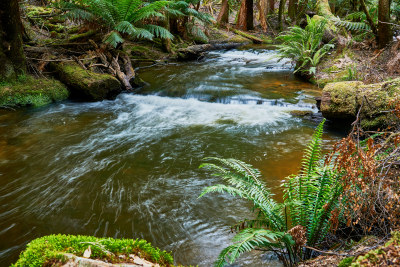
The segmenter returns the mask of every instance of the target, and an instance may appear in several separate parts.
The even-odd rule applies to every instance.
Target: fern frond
[[[124,41],[124,40],[118,32],[114,31],[113,31],[108,34],[107,34],[103,40],[103,42],[109,44],[113,47],[116,48],[119,43],[123,43]]]
[[[285,247],[282,243],[284,235],[288,241],[292,238],[287,236],[289,235],[282,232],[276,232],[268,230],[262,229],[257,229],[249,228],[243,230],[235,236],[233,240],[234,244],[222,250],[215,265],[216,266],[223,266],[227,263],[233,263],[240,255],[244,253],[252,250],[257,247],[272,248],[282,249]]]
[[[143,27],[143,28],[150,32],[156,37],[164,39],[173,39],[174,37],[168,30],[160,26],[156,25],[149,24],[144,26]]]

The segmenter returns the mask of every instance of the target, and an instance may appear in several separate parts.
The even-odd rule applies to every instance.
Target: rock
[[[69,95],[67,88],[63,83],[53,79],[41,78],[37,79],[27,75],[25,78],[13,83],[0,85],[0,108],[9,108],[29,106],[36,107],[44,106],[53,102],[60,101],[67,99]]]
[[[312,111],[306,110],[292,110],[294,111],[290,111],[290,115],[294,116],[299,117],[311,116],[313,113]]]
[[[333,121],[338,121],[342,120],[351,121],[355,120],[359,109],[361,108],[360,115],[362,126],[367,129],[389,126],[395,122],[394,115],[390,112],[382,112],[392,109],[391,104],[394,100],[399,99],[400,95],[400,78],[391,81],[380,83],[366,85],[358,81],[329,83],[324,87],[321,100],[321,111],[324,117]]]
[[[213,50],[230,49],[236,48],[243,45],[243,43],[215,43],[211,44],[195,45],[185,48],[182,48],[177,50],[177,56],[178,60],[184,61],[187,60],[194,60],[201,59],[204,55],[205,52]]]
[[[201,45],[196,45],[190,46],[186,48],[178,49],[177,51],[177,55],[179,60],[195,60],[200,58],[203,57],[205,51],[211,50],[212,49],[212,45],[210,44],[205,44]]]
[[[83,100],[92,101],[98,101],[106,99],[112,99],[121,92],[121,86],[119,81],[111,75],[107,74],[100,74],[87,70],[85,70],[75,63],[51,63],[50,68],[55,71],[56,75],[62,82],[66,84],[71,92],[72,96]]]

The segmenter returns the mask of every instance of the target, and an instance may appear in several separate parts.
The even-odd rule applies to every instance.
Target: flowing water
[[[35,238],[51,233],[81,234],[122,238],[144,238],[161,248],[172,252],[177,263],[211,266],[221,249],[228,245],[233,235],[229,227],[241,219],[251,217],[248,203],[239,199],[217,194],[197,199],[203,188],[220,181],[198,167],[206,156],[233,157],[251,163],[261,170],[267,183],[280,198],[278,186],[285,176],[297,171],[301,155],[317,124],[293,117],[288,113],[293,110],[317,111],[311,98],[317,91],[312,85],[296,80],[291,74],[290,66],[271,58],[275,52],[267,50],[229,50],[209,53],[206,60],[141,69],[141,77],[152,84],[141,95],[121,94],[116,100],[93,103],[64,102],[39,109],[0,112],[0,266],[7,266],[16,259],[26,243]],[[240,266],[277,266],[277,259],[251,252],[239,261]],[[327,145],[338,137],[329,131],[325,136]]]

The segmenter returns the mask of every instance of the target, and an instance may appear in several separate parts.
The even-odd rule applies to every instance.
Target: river
[[[273,58],[274,50],[248,49],[210,52],[205,59],[194,62],[170,64],[140,70],[141,77],[151,84],[140,94],[121,94],[115,100],[92,103],[62,102],[42,108],[13,111],[0,111],[0,266],[6,266],[15,261],[27,242],[35,238],[52,233],[80,234],[121,238],[144,238],[160,248],[172,252],[176,263],[188,265],[211,266],[221,250],[228,245],[233,235],[229,227],[241,219],[251,217],[248,202],[225,195],[208,195],[198,200],[198,196],[203,188],[220,181],[199,167],[205,156],[232,157],[251,163],[262,171],[267,183],[280,199],[279,184],[284,177],[297,171],[303,150],[318,123],[291,116],[291,110],[309,110],[317,113],[312,97],[318,93],[318,89],[293,77],[290,66]],[[278,266],[277,260],[258,253],[249,253],[234,266]],[[341,135],[327,130],[324,143],[325,148]]]

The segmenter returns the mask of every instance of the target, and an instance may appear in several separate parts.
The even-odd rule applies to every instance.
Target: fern
[[[348,30],[352,31],[356,31],[361,30],[368,31],[370,30],[370,26],[366,23],[362,22],[355,22],[342,20],[338,19],[333,19],[335,20],[332,20],[336,26],[340,26],[345,28]]]
[[[288,30],[276,38],[283,43],[277,46],[279,60],[290,58],[294,62],[296,62],[296,67],[294,72],[305,72],[307,71],[311,74],[315,74],[316,67],[320,60],[334,45],[332,44],[326,44],[322,45],[322,39],[327,21],[325,20],[312,20],[307,15],[307,26],[303,29],[297,26],[291,27]]]
[[[333,211],[338,207],[340,197],[343,191],[339,181],[339,176],[333,169],[332,163],[325,163],[322,159],[321,147],[324,119],[317,127],[309,144],[306,148],[298,175],[291,175],[283,182],[284,200],[283,204],[276,203],[273,199],[273,195],[262,180],[260,172],[250,165],[238,160],[232,159],[206,158],[217,163],[206,163],[199,166],[210,170],[215,175],[220,177],[228,184],[219,184],[205,188],[199,197],[215,192],[228,194],[246,199],[253,203],[252,210],[256,212],[256,218],[251,220],[245,220],[241,222],[234,228],[239,230],[243,228],[233,239],[233,244],[221,251],[215,266],[224,266],[227,262],[232,263],[243,253],[259,247],[276,253],[286,266],[293,266],[300,260],[311,256],[308,249],[304,254],[302,249],[295,248],[295,243],[292,237],[287,231],[296,226],[302,226],[306,231],[307,245],[312,246],[316,245],[325,238],[331,227],[330,221]]]

